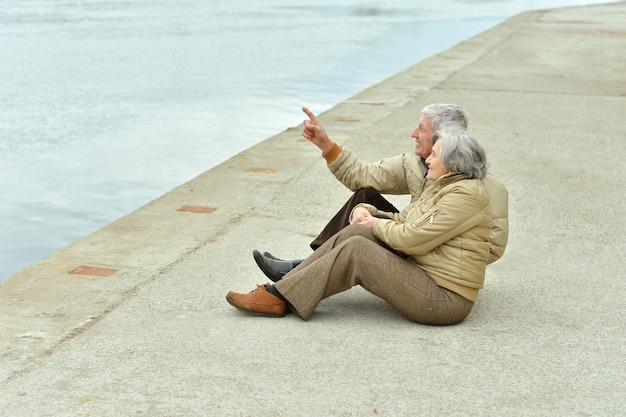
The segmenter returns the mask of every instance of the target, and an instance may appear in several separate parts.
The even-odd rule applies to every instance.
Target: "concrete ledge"
[[[316,148],[300,138],[300,127],[291,128],[249,149],[91,235],[0,283],[0,410],[13,416],[144,415],[572,415],[622,415],[625,405],[626,287],[622,278],[626,252],[624,204],[626,145],[626,64],[624,60],[626,2],[612,4],[525,13],[418,64],[344,101],[320,116],[334,139],[368,161],[413,149],[409,135],[424,104],[440,101],[460,103],[470,114],[470,130],[484,142],[496,173],[510,191],[511,239],[504,259],[489,267],[486,285],[470,317],[457,327],[437,328],[408,323],[381,300],[358,288],[324,301],[308,323],[293,317],[277,320],[243,316],[223,301],[227,290],[248,290],[264,280],[249,254],[254,247],[293,257],[307,256],[309,241],[350,194],[328,172]],[[401,208],[408,202],[402,197],[392,197]]]

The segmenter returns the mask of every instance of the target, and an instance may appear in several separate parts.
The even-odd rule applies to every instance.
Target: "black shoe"
[[[303,261],[302,259],[294,260],[283,260],[274,256],[267,252],[262,253],[254,249],[253,256],[258,266],[268,278],[274,282],[278,282],[286,274],[296,267]]]
[[[274,263],[281,262],[271,258],[266,257],[257,250],[253,250],[253,256],[258,266],[262,271],[271,281],[276,282],[280,281],[286,272],[282,272],[275,269]]]
[[[267,258],[280,261],[283,261],[283,259],[276,257],[270,253],[268,252],[263,252],[263,256],[265,256]]]
[[[272,260],[279,261],[287,263],[287,268],[291,267],[292,270],[294,268],[304,261],[304,259],[301,259],[287,260],[279,258],[268,252],[263,252],[263,256],[267,258]]]

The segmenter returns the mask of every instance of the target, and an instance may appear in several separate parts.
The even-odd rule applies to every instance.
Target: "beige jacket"
[[[418,265],[440,286],[448,289],[473,302],[477,299],[478,291],[483,286],[490,245],[489,237],[493,222],[489,204],[489,194],[483,181],[478,179],[468,179],[466,174],[449,173],[434,182],[429,182],[419,199],[408,206],[400,213],[383,212],[368,204],[358,204],[382,219],[377,221],[373,230],[375,236],[394,250],[407,254]]]
[[[383,159],[373,163],[363,163],[347,148],[337,146],[324,155],[328,163],[328,167],[338,180],[351,190],[355,191],[360,188],[372,188],[383,194],[392,194],[396,195],[411,194],[411,204],[420,197],[424,186],[424,178],[427,168],[424,161],[413,153],[407,153]],[[489,264],[499,259],[504,253],[507,245],[509,232],[508,209],[508,190],[490,172],[484,180],[490,199],[490,207],[493,218],[493,226],[490,236],[490,249]]]

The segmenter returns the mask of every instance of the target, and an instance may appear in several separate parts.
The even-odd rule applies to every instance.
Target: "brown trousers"
[[[370,229],[361,225],[349,225],[329,239],[310,256],[275,284],[276,289],[288,300],[293,311],[305,320],[309,318],[322,300],[330,296],[359,285],[371,293],[383,299],[403,315],[417,323],[435,325],[448,325],[458,323],[465,319],[473,307],[472,302],[451,291],[438,286],[421,268],[388,250],[381,242],[377,240]]]

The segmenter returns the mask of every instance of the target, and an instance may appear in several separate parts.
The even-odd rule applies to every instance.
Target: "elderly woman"
[[[290,310],[306,321],[322,300],[357,285],[383,299],[403,315],[418,323],[433,325],[448,325],[462,322],[470,312],[483,284],[490,245],[489,235],[492,224],[488,194],[482,180],[487,172],[486,154],[481,145],[466,131],[439,131],[434,134],[432,152],[426,161],[428,168],[425,189],[420,198],[399,213],[383,212],[368,204],[357,205],[351,213],[351,225],[340,231],[300,264],[273,285],[265,284],[246,294],[230,292],[225,296],[229,303],[240,310],[272,316],[283,316]]]

